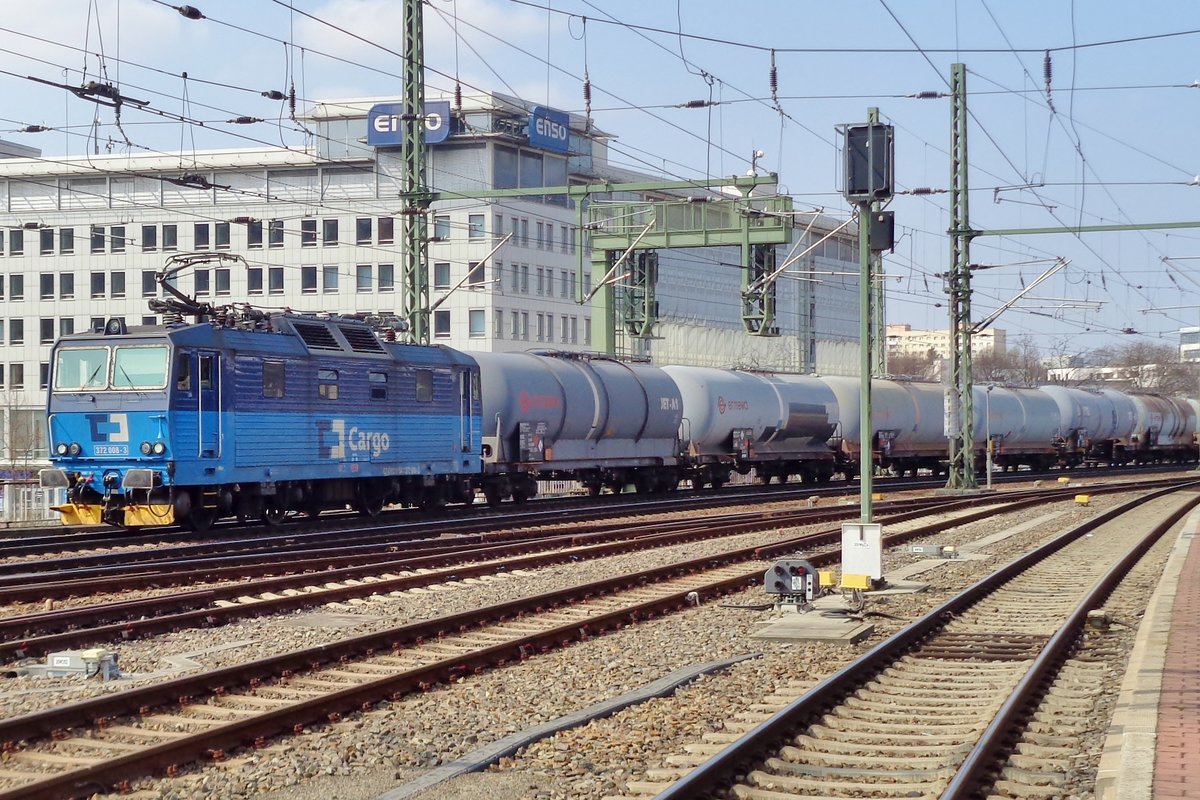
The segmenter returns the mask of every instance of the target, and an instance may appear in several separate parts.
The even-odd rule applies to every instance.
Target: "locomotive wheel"
[[[218,513],[216,509],[197,506],[193,508],[189,516],[188,521],[189,527],[194,531],[200,533],[208,532],[218,517]]]
[[[379,516],[384,506],[384,495],[380,492],[375,491],[371,488],[366,486],[359,487],[358,496],[355,505],[357,511],[362,515],[369,518],[374,518]]]
[[[497,508],[501,503],[503,498],[498,488],[492,485],[486,485],[483,490],[488,507]]]
[[[270,526],[277,526],[283,523],[287,516],[287,510],[278,506],[272,505],[264,506],[261,516],[261,520],[266,524]]]

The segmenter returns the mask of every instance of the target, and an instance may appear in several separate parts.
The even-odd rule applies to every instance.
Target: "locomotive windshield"
[[[168,348],[164,345],[147,346],[91,347],[60,349],[55,363],[54,388],[58,391],[84,391],[162,389],[166,384]]]
[[[59,349],[57,356],[54,374],[54,389],[66,391],[92,391],[106,388],[108,381],[108,369],[109,347],[89,347],[85,348]]]

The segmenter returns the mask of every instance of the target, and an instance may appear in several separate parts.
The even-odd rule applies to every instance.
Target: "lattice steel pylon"
[[[402,158],[401,195],[404,202],[401,217],[403,250],[402,267],[403,314],[409,323],[409,339],[419,343],[428,343],[430,339],[428,268],[427,214],[434,197],[426,183],[426,156],[424,136],[424,64],[422,0],[404,0],[404,63],[403,112],[400,124],[402,132]]]
[[[971,288],[970,283],[970,241],[976,233],[969,226],[966,74],[965,64],[953,64],[951,80],[952,125],[950,207],[951,215],[950,240],[951,246],[950,269],[947,275],[950,336],[950,371],[947,395],[949,406],[946,425],[949,442],[949,464],[947,489],[972,489],[977,487],[973,441]]]

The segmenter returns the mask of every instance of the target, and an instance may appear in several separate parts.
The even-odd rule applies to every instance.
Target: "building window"
[[[445,290],[450,288],[450,264],[447,262],[434,262],[434,290]]]
[[[509,242],[514,245],[520,245],[520,241],[519,232],[520,234],[519,219],[516,217],[510,217],[510,233],[512,237]]]
[[[229,268],[218,268],[214,270],[215,284],[215,291],[217,296],[227,296],[231,294],[231,274]]]
[[[545,250],[553,250],[554,246],[554,227],[552,223],[546,223],[545,230]]]
[[[165,251],[172,251],[177,250],[178,242],[178,228],[176,224],[164,224],[162,227],[162,249]]]
[[[468,284],[473,288],[482,288],[485,283],[485,270],[483,262],[468,262]]]
[[[571,316],[570,331],[570,342],[573,344],[578,344],[578,316]]]
[[[520,326],[519,312],[515,310],[510,312],[510,337],[514,339],[519,338]]]
[[[252,220],[247,225],[247,247],[251,249],[257,249],[262,247],[263,243],[263,229],[262,222],[258,220]]]
[[[113,226],[110,231],[111,253],[124,253],[126,249],[126,238],[124,226]]]
[[[371,292],[373,283],[372,265],[368,264],[360,264],[356,266],[356,292],[361,293],[367,293]]]
[[[324,246],[334,246],[338,244],[339,235],[338,226],[338,219],[324,219],[322,222],[322,237]]]
[[[301,219],[301,247],[316,247],[316,230],[317,222],[314,218]]]
[[[9,241],[9,254],[14,256],[23,254],[23,250],[24,232],[20,230],[15,230],[10,232]]]
[[[39,365],[39,389],[45,389],[48,387],[49,371],[49,362],[41,362]]]
[[[372,241],[372,218],[357,218],[355,222],[355,241],[357,245],[370,245]]]
[[[394,219],[390,217],[383,217],[378,219],[378,244],[390,244],[394,242]]]
[[[142,287],[141,292],[143,297],[154,297],[157,293],[157,283],[156,272],[151,270],[143,270],[141,273],[141,279]]]
[[[434,313],[434,335],[438,338],[449,338],[451,327],[450,310],[436,310]]]
[[[502,309],[494,309],[493,333],[493,337],[497,339],[503,338],[504,313]]]
[[[62,273],[59,277],[59,299],[73,299],[75,286],[74,273]]]
[[[110,298],[118,299],[126,297],[126,274],[122,271],[110,272]]]
[[[569,319],[567,315],[560,316],[560,343],[567,343],[569,336]]]
[[[284,293],[284,267],[270,267],[268,273],[268,292],[272,295],[280,295]]]
[[[53,299],[55,290],[55,277],[53,273],[41,273],[39,276],[39,297],[43,300]]]
[[[485,311],[482,309],[472,309],[468,311],[469,331],[469,337],[474,338],[483,338],[486,334],[486,322]]]
[[[158,320],[157,316],[150,315],[148,316],[143,316],[141,319],[141,324],[145,326],[154,326],[158,324]]]
[[[218,249],[229,249],[231,244],[230,223],[226,222],[219,222],[215,224],[215,247]]]
[[[394,292],[394,264],[378,264],[378,292]]]
[[[470,214],[468,217],[468,238],[473,239],[480,239],[485,237],[485,216],[482,214]]]
[[[14,389],[20,389],[24,388],[24,363],[11,363],[9,366],[9,388]]]
[[[268,232],[268,247],[275,248],[283,247],[284,243],[284,231],[283,220],[270,220]]]
[[[210,244],[210,225],[207,223],[195,223],[194,228],[194,249],[199,250],[209,249]]]
[[[521,314],[521,336],[523,340],[528,341],[529,335],[529,313],[523,311]]]
[[[561,252],[566,253],[568,252],[568,228],[565,224],[560,227],[560,248]]]
[[[498,244],[503,238],[503,216],[497,213],[493,218],[493,244]]]
[[[591,345],[591,324],[592,322],[590,318],[584,317],[584,345]]]
[[[105,252],[105,230],[103,226],[98,226],[92,225],[90,231],[90,252],[94,254]]]
[[[92,272],[90,276],[90,297],[94,299],[103,298],[106,292],[106,274],[103,272]]]
[[[4,239],[4,231],[0,228],[0,257],[3,257],[5,254]]]
[[[388,377],[385,372],[369,371],[368,373],[369,395],[371,400],[387,400],[387,389]]]
[[[9,296],[10,300],[15,301],[23,300],[24,296],[24,275],[10,275],[9,282]]]
[[[59,250],[60,254],[73,254],[75,246],[75,233],[74,228],[62,228],[59,232]]]
[[[102,333],[105,327],[106,321],[104,317],[90,317],[89,330],[93,333]]]
[[[24,343],[24,319],[17,318],[9,321],[9,345],[20,345]]]
[[[64,317],[59,320],[59,336],[62,337],[73,335],[75,331],[75,321],[73,317]]]
[[[543,249],[544,245],[544,223],[541,221],[536,221],[536,234],[535,245],[537,249]]]
[[[39,342],[43,344],[52,343],[55,337],[55,320],[52,318],[43,318],[39,320]]]
[[[247,271],[247,290],[249,295],[263,295],[263,271],[261,267],[250,267]]]
[[[45,228],[40,231],[40,253],[43,255],[49,255],[54,253],[54,242],[55,234],[53,229]]]
[[[152,252],[157,250],[157,226],[153,225],[143,225],[141,229],[141,249],[145,252]]]
[[[301,290],[303,294],[315,294],[317,291],[317,266],[301,266]]]
[[[536,318],[536,337],[537,341],[544,341],[545,331],[545,317],[544,313],[538,312]]]
[[[322,269],[322,291],[325,293],[336,293],[338,290],[339,274],[337,265],[324,265]]]
[[[521,245],[525,247],[529,247],[529,222],[528,218],[521,218]]]
[[[337,400],[339,396],[338,377],[338,371],[329,369],[318,369],[317,373],[318,389],[318,393],[319,397],[331,400]]]
[[[560,276],[560,295],[563,299],[569,297],[568,271],[562,270]]]
[[[447,215],[435,215],[434,220],[434,224],[433,239],[437,241],[447,241],[450,237],[450,217]]]
[[[515,264],[511,264],[511,291],[514,293],[519,292],[520,288],[520,272],[519,265]]]
[[[529,294],[529,265],[522,264],[521,267],[521,292],[525,294]]]
[[[211,289],[210,272],[208,269],[195,269],[194,274],[195,296],[205,296],[209,294]]]

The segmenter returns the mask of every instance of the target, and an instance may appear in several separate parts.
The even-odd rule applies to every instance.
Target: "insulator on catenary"
[[[460,83],[456,82],[454,93],[454,105],[456,111],[461,111],[462,107],[462,88]]]
[[[283,92],[276,90],[268,90],[259,93],[270,100],[280,101],[285,100],[287,96]]]
[[[175,8],[179,13],[186,18],[192,20],[198,20],[205,19],[205,15],[198,9],[190,5],[182,5]]]
[[[778,99],[777,95],[778,91],[778,74],[775,59],[775,51],[771,50],[771,62],[769,80],[770,89],[773,100],[777,103]]]

